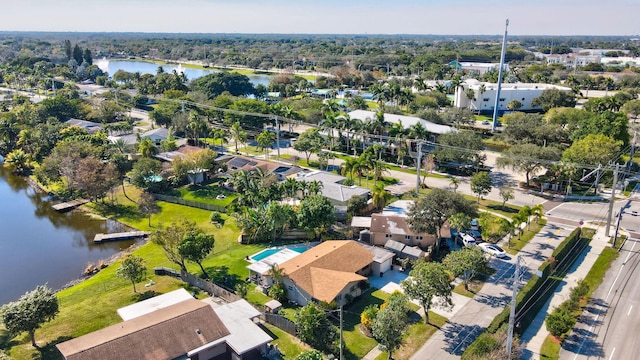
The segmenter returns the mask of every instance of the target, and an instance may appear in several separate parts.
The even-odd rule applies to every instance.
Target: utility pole
[[[493,119],[492,124],[491,133],[495,132],[496,127],[499,108],[500,100],[500,96],[502,81],[503,72],[505,56],[506,48],[507,31],[509,23],[509,21],[507,18],[505,28],[505,32],[503,38],[503,42],[502,46],[500,63],[497,86],[496,97],[494,105]]]
[[[605,234],[607,237],[610,236],[610,229],[612,217],[614,201],[615,201],[615,192],[617,184],[618,178],[619,164],[616,164],[616,167],[614,173],[613,185],[612,187],[608,213]],[[617,235],[617,231],[616,229],[616,233]],[[614,242],[615,244],[615,239]]]
[[[512,298],[511,303],[508,333],[506,348],[508,359],[511,360],[513,338],[514,324],[515,326],[516,299],[518,291],[521,255],[517,255],[516,264],[513,281]]]
[[[280,159],[280,126],[278,116],[275,116],[276,128],[276,139],[277,157],[278,162]]]
[[[339,359],[342,360],[343,358],[343,305],[341,302],[340,309],[340,337],[339,348],[340,346],[339,355]]]
[[[55,79],[54,78],[50,79],[52,80],[52,85],[53,95],[56,96],[56,95]]]
[[[416,144],[417,148],[416,167],[416,172],[417,176],[416,183],[416,197],[419,193],[421,178],[421,173],[420,175],[421,169],[422,148],[423,141],[417,141]]]
[[[616,242],[619,230],[621,219],[624,208],[625,207],[621,207],[617,217],[617,222],[615,231],[612,243],[612,246],[615,250],[616,244]]]

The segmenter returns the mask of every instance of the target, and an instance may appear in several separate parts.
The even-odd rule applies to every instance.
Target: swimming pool
[[[270,256],[275,254],[283,250],[285,248],[269,248],[255,254],[250,257],[253,261],[259,261]],[[297,246],[293,247],[285,247],[288,249],[295,251],[299,253],[303,253],[309,249],[309,246]]]

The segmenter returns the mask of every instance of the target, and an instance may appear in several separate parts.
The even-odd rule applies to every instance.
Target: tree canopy
[[[35,339],[35,331],[45,323],[55,318],[59,311],[59,306],[57,297],[51,288],[45,285],[41,285],[20,297],[19,300],[5,305],[0,309],[0,313],[5,327],[11,335],[15,336],[23,332],[28,332],[33,346],[37,347]]]
[[[311,195],[302,200],[298,212],[298,225],[308,233],[314,233],[317,237],[329,230],[330,226],[335,222],[335,210],[329,199],[321,195]]]
[[[444,265],[436,262],[428,262],[424,260],[420,260],[415,263],[413,268],[410,272],[410,277],[402,281],[401,284],[407,296],[418,301],[425,311],[425,322],[428,323],[429,319],[428,312],[434,303],[434,299],[437,299],[435,305],[445,308],[451,308],[453,305],[451,298],[452,288],[451,281]]]
[[[137,292],[136,287],[136,283],[142,281],[146,276],[146,272],[147,270],[145,266],[144,261],[141,257],[133,255],[129,255],[123,259],[120,266],[116,271],[117,276],[127,280],[131,281],[133,286],[134,292]]]
[[[220,95],[224,92],[227,92],[234,96],[237,96],[253,94],[255,90],[249,78],[245,75],[235,72],[230,72],[225,71],[211,74],[198,78],[191,82],[191,90],[206,93],[210,100]]]
[[[517,172],[525,173],[527,187],[529,185],[530,175],[544,168],[549,168],[551,163],[560,160],[561,156],[561,151],[553,146],[544,147],[528,143],[517,144],[504,151],[502,155],[498,158],[496,163],[499,168],[503,168],[507,167]]]

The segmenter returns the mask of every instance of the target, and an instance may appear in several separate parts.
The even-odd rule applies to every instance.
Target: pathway
[[[570,289],[576,286],[578,281],[585,278],[595,262],[604,249],[608,246],[609,237],[605,236],[605,227],[599,227],[589,245],[580,258],[577,259],[565,277],[564,281],[559,284],[553,295],[539,312],[534,320],[521,337],[521,343],[527,343],[522,358],[524,360],[528,359],[535,360],[540,359],[540,350],[544,341],[549,334],[544,323],[546,316],[563,302],[569,299]]]

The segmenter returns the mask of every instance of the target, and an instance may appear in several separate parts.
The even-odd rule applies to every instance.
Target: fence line
[[[297,331],[297,327],[295,323],[281,315],[265,312],[259,317],[266,322],[277,327],[290,334],[294,336],[298,335]]]
[[[197,208],[212,211],[216,211],[226,213],[226,208],[220,205],[210,204],[202,202],[184,199],[183,198],[167,195],[153,193],[152,195],[154,199],[171,203],[183,205]]]
[[[238,296],[231,290],[210,282],[204,279],[202,279],[185,271],[181,271],[181,276],[182,280],[207,292],[211,294],[221,298],[228,303],[234,302],[242,299],[242,297]]]

